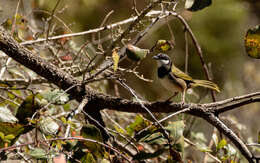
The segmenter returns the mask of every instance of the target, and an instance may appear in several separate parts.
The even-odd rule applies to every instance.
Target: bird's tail
[[[220,90],[218,86],[216,86],[218,85],[210,81],[204,80],[194,80],[194,83],[192,83],[192,87],[194,87],[199,86],[208,88],[214,90],[218,92],[220,92]]]

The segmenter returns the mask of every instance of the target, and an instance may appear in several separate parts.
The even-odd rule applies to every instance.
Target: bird
[[[158,64],[157,71],[157,75],[160,80],[162,85],[168,90],[172,91],[175,95],[174,96],[179,92],[183,93],[182,94],[182,104],[186,103],[185,102],[185,96],[187,89],[199,86],[211,89],[215,91],[220,92],[220,88],[214,83],[210,81],[206,80],[200,80],[194,79],[187,74],[182,71],[175,66],[168,55],[166,54],[160,53],[152,57],[153,59],[157,60],[157,66]]]

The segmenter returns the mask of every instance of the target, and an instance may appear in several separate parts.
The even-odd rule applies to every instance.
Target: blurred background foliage
[[[188,22],[202,48],[204,58],[210,69],[214,82],[220,86],[222,92],[217,94],[217,100],[221,100],[248,93],[258,91],[260,83],[260,66],[259,61],[248,57],[244,48],[244,37],[248,28],[259,24],[260,20],[260,2],[256,0],[216,0],[209,7],[197,12],[190,12],[186,10],[178,10]],[[112,10],[114,11],[107,21],[107,24],[114,23],[135,15],[132,9],[133,1],[129,0],[63,0],[59,5],[56,14],[59,17],[70,27],[73,32],[83,31],[99,27],[106,15]],[[151,83],[144,82],[132,74],[125,74],[126,82],[140,94],[150,101],[166,99],[172,94],[162,87],[156,78],[156,62],[149,56],[143,60],[137,70],[147,78],[155,81]],[[260,104],[252,104],[241,109],[237,109],[233,111],[225,113],[228,119],[234,119],[238,124],[242,124],[247,127],[243,129],[241,134],[247,138],[251,137],[255,140],[257,136],[259,120],[258,116],[260,113],[259,108]],[[185,48],[184,29],[178,19],[170,18],[169,23],[174,34],[175,48],[167,54],[170,55],[177,66],[184,70],[185,56]],[[153,46],[158,39],[170,40],[172,39],[165,19],[162,20],[154,26],[138,45],[139,47],[149,49]],[[206,79],[197,53],[189,37],[189,60],[188,71],[191,76],[198,79]],[[33,5],[33,9],[43,9],[51,12],[56,4],[56,1],[37,0],[39,1],[24,2],[24,14],[29,14],[31,9],[26,7],[28,2]],[[211,97],[209,93],[205,96],[207,90],[196,88],[194,92],[189,95],[189,101],[196,102],[211,102]],[[193,127],[193,131],[203,131],[208,137],[213,128],[203,121],[198,120]],[[2,22],[11,15],[12,16],[16,8],[7,8],[1,5],[0,12],[5,14],[0,14],[0,21]],[[93,39],[93,35],[88,35],[73,38],[80,47],[85,41]],[[145,0],[143,1],[137,1],[137,8],[140,12],[151,0]],[[114,84],[110,83],[105,90],[109,94],[114,94]],[[120,95],[126,98],[131,98],[130,94],[122,88],[119,89]],[[133,63],[129,60],[126,60],[119,64],[123,67],[128,67]],[[40,18],[47,16],[41,13],[37,16]],[[106,31],[100,36],[102,37],[106,36]],[[15,0],[10,0],[10,4],[16,2]],[[173,99],[179,102],[179,97]],[[6,0],[0,0],[1,3]]]

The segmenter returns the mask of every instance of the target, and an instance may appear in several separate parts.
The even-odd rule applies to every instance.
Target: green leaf
[[[134,154],[133,160],[143,160],[147,159],[154,158],[162,154],[165,150],[166,149],[160,149],[152,153],[142,151],[138,153],[135,155]]]
[[[49,117],[46,117],[39,122],[39,127],[42,132],[47,135],[54,135],[58,132],[59,126],[53,119]]]
[[[149,143],[154,143],[152,141],[152,139],[154,139],[159,136],[157,135],[158,133],[161,137],[162,133],[161,135],[159,128],[157,126],[153,125],[147,129],[138,131],[134,136],[134,138],[138,141],[143,141],[148,143],[150,140],[151,142]],[[157,139],[156,141],[158,141]]]
[[[8,139],[7,139],[2,140],[6,143],[8,143],[8,144],[12,142]]]
[[[202,152],[212,152],[212,151],[209,147],[204,144],[196,144],[197,149],[198,149]]]
[[[18,122],[22,124],[27,124],[28,122],[27,118],[31,118],[31,117],[36,111],[37,110],[41,107],[40,106],[36,100],[35,95],[31,95],[27,96],[25,100],[19,107],[16,114],[16,118],[20,121]]]
[[[83,126],[81,130],[81,136],[84,138],[86,138],[94,140],[101,142],[103,142],[103,140],[102,135],[100,131],[95,125],[89,124],[84,126]],[[83,143],[86,148],[96,157],[99,158],[103,158],[105,153],[105,150],[103,146],[99,144],[92,142],[88,141],[84,141]]]
[[[128,44],[126,49],[126,53],[129,59],[133,60],[134,61],[139,61],[145,59],[143,58],[147,58],[146,57],[149,52],[149,50],[147,49],[142,49],[138,47],[131,45],[133,44]]]
[[[71,104],[67,103],[63,105],[63,107],[65,111],[69,111],[71,106],[69,105]]]
[[[114,64],[113,62],[113,67],[115,73],[117,70],[120,57],[118,53],[117,49],[114,49],[112,53],[112,57]]]
[[[259,25],[253,28],[249,29],[248,30],[245,37],[244,42],[246,51],[248,55],[249,56],[256,59],[260,59],[260,27]]]
[[[30,154],[33,158],[38,159],[47,159],[48,157],[47,158],[47,153],[44,149],[40,148],[36,148],[32,150],[29,152],[29,156]]]
[[[123,134],[127,134],[125,132],[125,129],[124,131],[121,127],[120,129],[117,125],[114,125],[115,130],[119,133]]]
[[[126,130],[127,131],[129,135],[133,135],[134,132],[137,132],[149,126],[151,123],[150,121],[144,119],[141,115],[137,115],[134,122],[127,127]]]
[[[27,126],[20,124],[16,123],[0,122],[0,134],[1,140],[3,137],[5,140],[7,135],[8,140],[12,140],[10,145],[11,145],[18,139],[20,135],[25,133],[31,130],[32,128],[31,126]],[[0,148],[3,147],[4,147],[4,142],[3,144],[0,140]],[[3,136],[4,134],[4,137]],[[11,139],[12,138],[14,139]]]
[[[197,11],[209,6],[213,3],[212,2],[211,0],[186,0],[185,4],[185,8],[190,11]]]
[[[65,94],[63,90],[56,89],[52,91],[49,90],[42,93],[41,93],[43,98],[47,100],[49,102],[59,104],[66,104],[64,103],[68,102],[69,98],[68,96],[69,96],[66,92]]]
[[[156,133],[150,133],[148,134],[140,140],[136,140],[139,141],[140,141],[150,144],[159,144],[157,145],[167,144],[167,139],[166,141],[165,137],[163,137],[162,133],[158,132],[154,132]]]
[[[225,139],[223,139],[218,143],[216,149],[217,147],[217,150],[224,148],[223,147],[227,145],[227,143]]]

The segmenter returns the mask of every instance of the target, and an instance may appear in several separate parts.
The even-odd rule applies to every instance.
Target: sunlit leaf
[[[4,140],[5,136],[3,132],[0,132],[0,139]]]
[[[0,105],[0,122],[8,122],[13,123],[18,121],[17,119],[8,108],[4,107],[1,107]]]
[[[217,147],[217,150],[224,148],[223,147],[227,145],[227,143],[225,139],[223,139],[218,143],[216,149]]]
[[[230,159],[231,156],[235,156],[237,153],[237,151],[232,145],[228,144],[223,148],[225,148],[227,152],[227,155]]]
[[[42,97],[48,101],[49,102],[59,104],[66,104],[64,103],[68,102],[69,99],[68,94],[61,90],[57,89],[51,91],[47,90],[49,91],[45,91],[41,93]]]
[[[210,148],[203,144],[196,144],[197,149],[198,149],[202,152],[212,152],[212,150]]]
[[[185,4],[185,8],[190,11],[197,11],[209,6],[212,4],[212,0],[186,0]]]
[[[117,125],[114,125],[115,130],[120,133],[123,134],[125,134],[125,129],[124,131],[121,127],[120,129]]]
[[[99,162],[102,163],[110,163],[110,161],[106,159],[103,159]]]
[[[146,58],[146,57],[149,52],[149,50],[147,49],[142,49],[131,44],[128,44],[126,49],[126,53],[128,57],[129,58],[134,61],[139,61],[145,58]]]
[[[260,27],[259,25],[253,28],[249,29],[248,30],[245,37],[245,48],[248,55],[249,56],[256,59],[260,59]]]
[[[69,111],[71,106],[69,103],[67,103],[63,105],[63,107],[65,111]]]
[[[39,122],[39,127],[42,132],[47,135],[54,135],[58,132],[59,126],[53,119],[49,117],[46,117]]]
[[[116,72],[118,67],[119,59],[120,57],[117,50],[118,49],[114,49],[112,53],[113,63],[114,61],[113,66],[114,72]]]
[[[10,135],[7,135],[3,138],[10,140],[12,140],[16,137],[12,134],[8,134]]]
[[[218,139],[217,135],[214,133],[213,132],[212,139],[214,143],[216,147],[217,145],[219,140]]]

